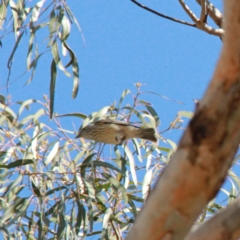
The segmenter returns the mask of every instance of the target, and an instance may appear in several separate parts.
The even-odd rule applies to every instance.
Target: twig
[[[206,23],[206,4],[205,0],[201,0],[201,8],[200,21],[204,23]]]
[[[154,14],[163,18],[165,18],[172,21],[186,25],[193,27],[196,27],[196,25],[191,23],[187,22],[174,18],[168,16],[158,12],[152,9],[145,6],[134,0],[131,0],[133,3],[142,8]]]

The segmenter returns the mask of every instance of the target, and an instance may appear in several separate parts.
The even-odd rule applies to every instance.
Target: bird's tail
[[[155,142],[157,142],[156,132],[154,128],[147,128],[145,129],[144,128],[140,129],[141,131],[141,133],[139,137],[143,139],[148,140]]]

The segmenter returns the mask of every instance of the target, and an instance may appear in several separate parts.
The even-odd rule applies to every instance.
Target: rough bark
[[[240,82],[239,78],[240,74],[240,1],[236,0],[225,0],[224,10],[224,24],[225,34],[223,38],[223,48],[211,82],[208,89],[196,110],[194,116],[181,140],[177,151],[167,167],[161,175],[154,189],[136,220],[126,239],[131,240],[136,239],[141,240],[149,239],[153,240],[158,239],[163,239],[182,240],[187,234],[202,210],[212,198],[216,195],[226,176],[240,141]]]

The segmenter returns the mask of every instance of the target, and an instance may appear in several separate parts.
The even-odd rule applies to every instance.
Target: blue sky
[[[98,1],[72,1],[68,4],[80,23],[85,40],[85,45],[76,27],[72,25],[72,32],[68,43],[78,57],[80,69],[80,84],[78,96],[74,101],[71,97],[72,85],[72,79],[67,77],[62,73],[58,73],[55,101],[55,111],[61,114],[69,112],[81,112],[88,114],[112,103],[118,101],[123,90],[127,88],[135,92],[134,83],[139,82],[143,83],[142,91],[151,91],[185,103],[181,105],[147,94],[144,99],[152,102],[161,119],[160,131],[164,129],[176,115],[178,110],[187,110],[192,111],[194,107],[193,98],[200,99],[204,92],[212,75],[222,44],[219,38],[207,34],[199,30],[172,22],[154,15],[138,7],[130,1]],[[13,101],[24,100],[31,98],[42,99],[42,94],[49,94],[50,70],[51,57],[50,52],[40,59],[35,77],[30,85],[23,86],[29,76],[27,74],[12,83],[9,88],[9,92],[12,96]],[[142,3],[164,14],[184,20],[190,21],[184,12],[176,1],[161,2],[157,1],[146,1]],[[13,35],[9,35],[2,40],[3,47],[1,50],[2,56],[0,60],[1,71],[0,78],[1,89],[6,93],[5,88],[7,72],[6,64],[14,39]],[[25,59],[27,52],[27,46],[23,43],[16,53],[10,82],[26,69]],[[46,44],[46,37],[43,32],[38,38],[40,50]],[[200,12],[198,4],[193,5],[196,14]],[[30,36],[25,35],[25,43]],[[76,118],[76,125],[81,124]],[[69,62],[66,58],[65,63]]]

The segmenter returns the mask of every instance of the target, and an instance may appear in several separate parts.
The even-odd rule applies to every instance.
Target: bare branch
[[[181,5],[185,11],[189,16],[195,23],[197,28],[198,28],[210,34],[215,35],[221,37],[222,37],[224,33],[223,29],[216,29],[211,27],[205,23],[206,22],[201,20],[203,14],[203,10],[205,13],[205,9],[204,11],[202,7],[201,17],[199,20],[196,16],[184,2],[183,0],[179,0],[179,1]],[[202,5],[202,1],[206,2],[203,0],[201,0],[200,2]],[[204,13],[204,17],[205,19],[205,15]]]
[[[205,23],[206,23],[206,1],[204,0],[200,0],[201,2],[201,11],[200,18],[200,22]]]
[[[131,0],[133,3],[142,8],[156,15],[169,20],[182,24],[187,25],[192,27],[196,27],[196,25],[191,23],[176,19],[163,14],[156,11],[143,5],[138,2],[134,0]]]
[[[207,5],[208,13],[211,18],[215,23],[218,27],[222,28],[223,16],[221,12],[210,2],[207,0],[206,1]],[[196,0],[196,1],[200,6],[202,2],[202,0]]]
[[[224,33],[224,30],[220,28],[218,29],[213,28],[210,26],[206,24],[199,21],[196,25],[197,27],[198,28],[212,35],[213,35],[217,36],[222,37]]]

